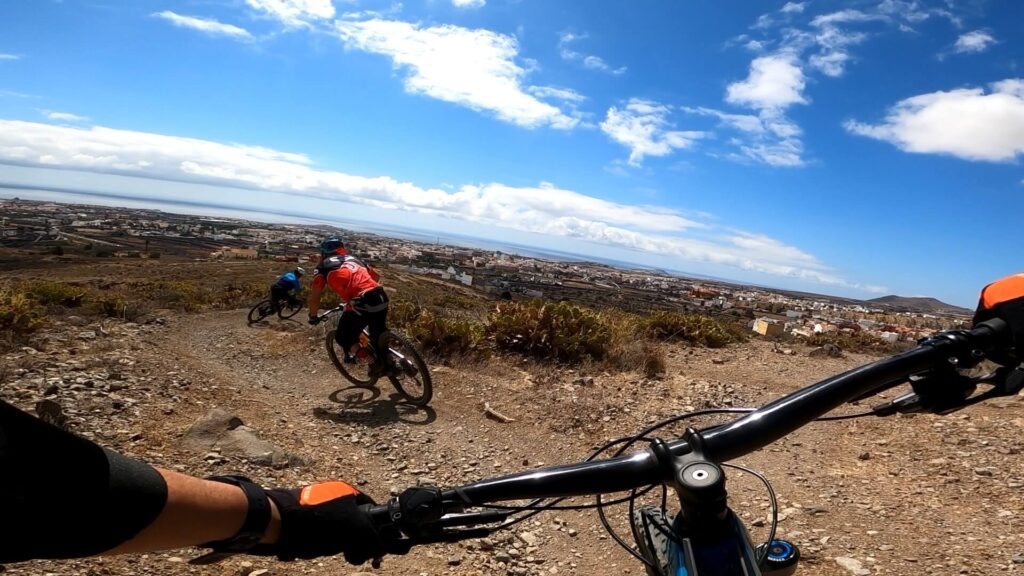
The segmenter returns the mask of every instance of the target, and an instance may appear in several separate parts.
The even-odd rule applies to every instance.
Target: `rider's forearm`
[[[234,485],[205,480],[166,470],[158,470],[167,485],[167,502],[163,510],[155,520],[132,539],[106,552],[105,555],[173,549],[232,538],[239,532],[248,512],[247,500],[242,490]],[[271,543],[276,541],[280,533],[280,516],[276,507],[271,499],[272,519],[262,542]]]
[[[310,316],[316,316],[318,313],[322,289],[312,285],[307,303]]]

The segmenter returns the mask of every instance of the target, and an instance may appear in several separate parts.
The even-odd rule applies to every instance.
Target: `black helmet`
[[[341,238],[337,236],[330,236],[323,241],[320,245],[320,253],[325,256],[333,255],[337,253],[338,250],[344,248],[344,244]]]

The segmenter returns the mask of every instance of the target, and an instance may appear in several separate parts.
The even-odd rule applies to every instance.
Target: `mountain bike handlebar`
[[[723,462],[743,456],[764,447],[845,403],[869,396],[907,381],[910,377],[935,370],[973,367],[994,351],[1003,350],[1012,345],[1008,324],[995,318],[970,329],[944,332],[923,341],[914,349],[836,375],[782,397],[742,417],[704,432],[702,452],[710,461]],[[429,537],[423,531],[423,527],[441,527],[438,523],[467,508],[505,501],[583,496],[624,491],[666,482],[655,451],[648,449],[614,458],[549,467],[477,481],[460,487],[436,492],[432,503],[423,498],[412,507],[398,497],[387,504],[364,507],[378,527],[398,529],[410,538],[406,541],[413,544],[461,539],[435,530]],[[683,456],[692,450],[687,440],[677,440],[666,445],[672,456]],[[461,517],[462,525],[493,523],[496,519],[466,514]],[[463,538],[480,537],[479,530],[465,530]]]

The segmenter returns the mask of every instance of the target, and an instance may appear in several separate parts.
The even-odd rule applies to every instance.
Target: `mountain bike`
[[[404,397],[407,403],[417,406],[426,406],[432,398],[432,380],[428,366],[414,345],[403,335],[389,329],[382,334],[378,343],[371,343],[367,327],[359,335],[358,348],[346,363],[345,352],[335,339],[337,321],[327,332],[325,338],[325,345],[330,359],[339,372],[354,385],[361,387],[373,387],[381,377],[387,377],[398,393]],[[321,317],[338,314],[344,310],[344,305],[322,313]],[[378,354],[381,350],[385,351],[384,355]]]
[[[253,324],[261,321],[268,316],[274,313],[274,307],[270,298],[261,301],[252,307],[248,314],[248,323]],[[282,320],[286,320],[291,318],[301,311],[304,305],[303,300],[297,299],[291,302],[286,299],[280,299],[277,303],[277,315]]]
[[[480,538],[515,525],[543,511],[594,508],[612,539],[644,565],[648,576],[727,576],[786,575],[795,571],[801,553],[792,543],[774,538],[779,514],[773,489],[765,476],[728,462],[758,450],[811,422],[921,412],[947,414],[990,398],[1018,394],[1024,387],[1024,331],[1012,332],[1005,321],[996,318],[977,324],[973,329],[948,331],[921,341],[916,348],[836,375],[756,408],[724,408],[687,413],[658,422],[632,436],[611,441],[594,451],[584,462],[543,468],[476,481],[456,488],[412,487],[382,505],[362,505],[384,542],[387,553],[404,553],[416,545]],[[763,482],[769,495],[772,520],[766,542],[755,546],[739,517],[728,505],[725,469],[745,470]],[[665,427],[700,415],[742,414],[731,421],[699,430],[689,427],[680,439],[665,441],[658,435]],[[845,403],[861,401],[909,382],[911,390],[864,412],[833,416],[824,415]],[[627,505],[632,544],[613,529],[606,515],[608,506]],[[980,376],[967,371],[988,358],[1001,365]],[[660,504],[637,506],[640,497],[660,487]],[[564,499],[582,496],[597,497],[592,504],[563,505]],[[674,492],[674,512],[670,512],[668,492]],[[626,452],[636,445],[647,445],[642,451]],[[611,493],[629,493],[608,499]],[[598,459],[610,451],[611,458]]]

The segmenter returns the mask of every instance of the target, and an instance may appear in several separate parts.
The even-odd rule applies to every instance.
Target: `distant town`
[[[6,253],[0,261],[5,269],[12,268],[11,251],[33,251],[59,257],[230,259],[270,259],[285,262],[313,262],[320,239],[330,232],[342,234],[350,251],[376,264],[416,274],[429,275],[498,298],[540,298],[575,302],[596,307],[613,306],[630,311],[672,310],[701,312],[745,322],[751,330],[768,337],[792,335],[809,337],[822,332],[866,333],[888,343],[918,340],[941,330],[964,325],[969,319],[969,311],[928,299],[897,298],[863,301],[675,276],[650,270],[617,268],[593,262],[550,260],[476,248],[436,244],[351,231],[321,225],[271,224],[246,220],[167,213],[163,211],[21,200],[0,198],[0,246]]]

